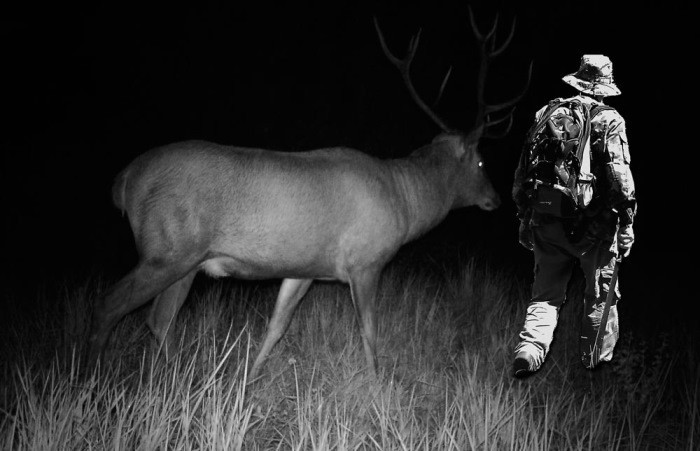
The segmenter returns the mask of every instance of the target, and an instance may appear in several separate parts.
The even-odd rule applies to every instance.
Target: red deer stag
[[[421,236],[442,221],[451,209],[474,206],[493,211],[501,202],[484,170],[477,146],[487,127],[499,121],[489,121],[489,114],[511,107],[522,95],[496,106],[484,103],[483,91],[488,60],[502,51],[512,36],[497,50],[494,45],[495,25],[487,35],[478,33],[470,10],[471,23],[482,50],[479,74],[477,123],[468,134],[454,132],[419,98],[410,80],[409,69],[418,45],[418,37],[413,38],[405,61],[391,55],[377,25],[377,33],[386,56],[398,67],[414,101],[446,132],[404,158],[382,160],[350,148],[328,148],[296,153],[227,146],[201,141],[180,142],[153,149],[137,157],[116,178],[113,188],[113,201],[128,217],[140,258],[136,266],[96,301],[89,347],[88,365],[95,366],[116,323],[127,314],[155,297],[147,322],[167,357],[173,351],[174,341],[171,325],[185,299],[196,273],[201,270],[213,276],[233,276],[246,279],[283,279],[266,335],[248,377],[254,380],[271,349],[283,335],[298,304],[314,280],[335,280],[349,284],[358,319],[368,368],[376,376],[376,334],[375,301],[380,272],[402,245]]]

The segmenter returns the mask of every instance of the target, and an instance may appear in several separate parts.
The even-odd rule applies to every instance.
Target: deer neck
[[[455,166],[438,155],[429,155],[413,156],[401,159],[393,160],[391,164],[392,174],[397,193],[397,211],[403,216],[407,228],[406,243],[421,236],[441,222],[453,207],[456,196],[455,190],[451,188],[455,175]]]

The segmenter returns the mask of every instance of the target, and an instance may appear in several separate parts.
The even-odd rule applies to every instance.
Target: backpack
[[[590,143],[591,121],[598,113],[611,107],[603,105],[590,106],[575,98],[569,99],[556,99],[551,101],[537,122],[533,125],[528,133],[526,143],[526,167],[523,188],[530,207],[535,211],[561,218],[575,218],[589,205],[595,195],[595,177],[591,171]]]

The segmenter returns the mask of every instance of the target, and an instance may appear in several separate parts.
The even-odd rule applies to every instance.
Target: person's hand
[[[533,243],[533,239],[532,230],[529,224],[529,221],[521,221],[519,228],[519,243],[528,250],[532,251],[534,247]]]
[[[617,234],[617,245],[619,253],[622,257],[626,257],[629,255],[632,246],[634,242],[634,235],[632,225],[627,225],[619,227]]]

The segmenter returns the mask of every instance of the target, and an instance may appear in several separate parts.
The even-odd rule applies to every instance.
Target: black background
[[[204,139],[226,144],[294,151],[329,146],[350,146],[383,158],[404,156],[439,133],[437,127],[412,103],[396,71],[382,54],[371,18],[376,15],[392,50],[402,56],[411,35],[422,27],[421,45],[412,69],[415,85],[428,101],[433,98],[446,70],[453,65],[452,76],[437,111],[450,125],[467,131],[473,120],[477,52],[467,8],[470,3],[483,31],[499,12],[500,36],[505,36],[512,20],[518,18],[512,46],[493,63],[486,91],[489,99],[496,102],[518,93],[525,81],[529,62],[534,60],[533,81],[516,111],[513,129],[506,138],[481,143],[488,171],[505,202],[497,212],[486,213],[474,208],[453,212],[427,242],[488,249],[497,264],[509,263],[531,272],[531,254],[517,245],[515,210],[510,198],[510,186],[522,140],[536,110],[551,98],[575,94],[560,78],[576,70],[583,53],[603,53],[612,59],[621,96],[607,99],[626,118],[639,204],[635,247],[620,271],[626,309],[637,324],[673,326],[676,321],[691,320],[690,269],[694,266],[691,190],[694,172],[689,160],[697,145],[691,103],[695,27],[687,2],[665,2],[650,6],[623,6],[621,2],[596,1],[539,3],[490,1],[372,2],[238,2],[139,3],[94,1],[89,4],[29,5],[4,11],[0,24],[2,60],[2,184],[4,291],[89,271],[117,274],[135,262],[129,227],[110,203],[110,188],[114,175],[135,156],[152,147],[179,140]]]

